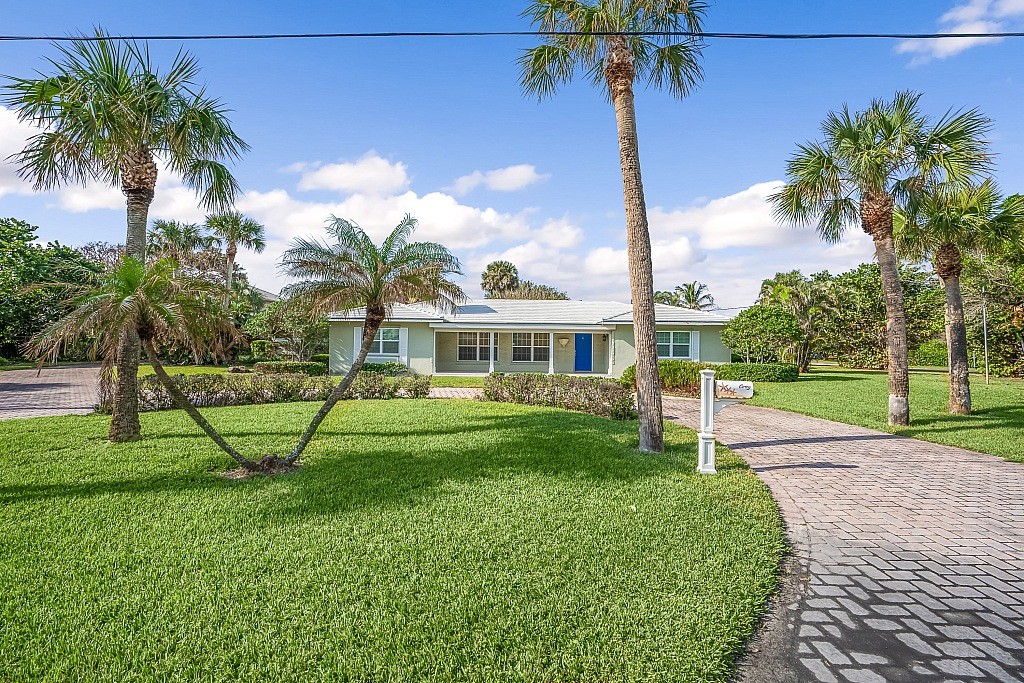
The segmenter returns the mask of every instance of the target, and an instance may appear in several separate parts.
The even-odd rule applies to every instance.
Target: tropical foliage
[[[699,0],[639,0],[628,2],[601,0],[534,0],[523,13],[544,37],[542,43],[525,51],[519,61],[524,91],[543,99],[580,75],[602,90],[615,109],[625,212],[627,252],[633,308],[635,348],[638,372],[637,391],[641,451],[663,452],[663,418],[656,341],[650,235],[640,165],[633,87],[637,81],[681,98],[689,94],[703,78],[700,60],[704,44],[700,34],[707,5]]]
[[[453,310],[466,298],[463,290],[450,279],[462,273],[460,262],[442,244],[409,241],[419,222],[407,214],[378,247],[356,223],[332,215],[326,227],[330,242],[309,238],[297,238],[282,257],[282,268],[291,277],[299,281],[284,290],[285,297],[305,305],[312,316],[323,316],[330,312],[362,309],[364,318],[361,346],[348,372],[317,413],[295,447],[282,462],[289,466],[297,461],[322,422],[348,390],[364,362],[378,330],[395,304],[424,301],[444,310]]]
[[[787,164],[787,182],[780,192],[770,198],[778,219],[815,227],[823,240],[836,243],[853,226],[859,226],[874,240],[876,257],[881,270],[887,321],[887,349],[890,386],[888,418],[892,425],[908,425],[910,420],[906,322],[893,235],[895,211],[900,204],[914,205],[924,189],[943,183],[961,186],[988,170],[990,157],[984,137],[991,124],[976,111],[950,112],[935,122],[921,111],[919,93],[899,92],[892,101],[874,100],[865,111],[852,112],[847,108],[829,114],[822,125],[824,140],[800,145]]]
[[[495,261],[488,264],[481,276],[481,287],[484,292],[485,298],[494,299],[543,300],[569,300],[568,294],[548,285],[536,283],[528,280],[520,279],[518,268],[509,261]]]
[[[305,302],[298,300],[283,300],[267,304],[244,324],[243,330],[253,339],[264,340],[273,340],[275,346],[283,347],[285,353],[299,360],[310,360],[315,354],[328,351],[328,324],[325,315],[311,312]]]
[[[801,337],[801,330],[796,316],[785,308],[761,304],[751,307],[741,312],[722,329],[722,342],[749,363],[774,363],[783,359],[787,352]]]
[[[694,310],[704,311],[714,308],[715,302],[706,284],[697,281],[693,281],[676,287],[671,291],[655,291],[654,302]]]

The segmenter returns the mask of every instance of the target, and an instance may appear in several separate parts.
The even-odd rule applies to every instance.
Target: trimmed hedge
[[[321,376],[327,374],[327,365],[323,363],[308,361],[310,362],[298,361],[272,361],[270,362],[259,362],[254,365],[253,369],[256,373],[267,374],[303,374],[309,376]]]
[[[925,366],[948,367],[949,361],[948,351],[945,343],[937,340],[931,340],[923,343],[915,349],[910,351],[908,360],[911,366]]]
[[[630,388],[617,381],[600,378],[532,373],[492,373],[484,380],[484,398],[490,401],[554,407],[593,414],[616,420],[627,420],[636,418],[635,396]]]
[[[337,384],[335,379],[324,376],[310,376],[303,374],[231,374],[210,373],[190,375],[170,375],[188,399],[197,407],[212,407],[250,405],[290,402],[324,401]],[[429,394],[431,377],[425,375],[390,379],[376,373],[359,373],[344,398],[359,399],[426,398]],[[157,411],[177,408],[167,391],[154,374],[139,379],[139,411]],[[97,411],[110,413],[111,405],[99,405]]]
[[[675,393],[697,396],[700,390],[700,371],[707,369],[716,370],[716,379],[731,381],[775,382],[795,382],[799,376],[799,367],[794,364],[770,363],[735,363],[717,364],[677,360],[659,360],[659,370],[663,389]],[[625,385],[631,388],[635,387],[636,371],[633,365],[624,370],[620,380]]]
[[[325,353],[315,354],[310,357],[310,361],[322,363],[326,365],[329,365],[330,358],[329,354]]]
[[[360,372],[375,373],[387,376],[394,377],[409,374],[409,369],[403,364],[396,361],[389,361],[384,363],[364,363],[360,368]]]

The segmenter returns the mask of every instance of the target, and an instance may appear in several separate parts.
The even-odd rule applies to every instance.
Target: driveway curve
[[[1024,466],[991,456],[771,409],[735,405],[715,417],[718,440],[740,454],[770,488],[781,509],[798,563],[789,596],[784,592],[775,622],[767,627],[776,634],[745,660],[740,680],[759,681],[885,682],[889,681],[1024,681]],[[665,415],[695,429],[700,421],[697,401],[666,397]]]

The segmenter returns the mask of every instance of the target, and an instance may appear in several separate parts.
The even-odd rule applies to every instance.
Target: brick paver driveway
[[[46,367],[39,373],[35,370],[14,370],[0,372],[0,420],[4,419],[91,413],[97,401],[99,370],[97,366]]]
[[[715,419],[719,440],[738,452],[770,487],[784,514],[792,543],[807,572],[801,598],[781,610],[785,630],[794,635],[771,672],[756,671],[759,654],[754,656],[749,681],[1024,681],[1024,464],[1009,463],[995,457],[769,409],[741,406],[724,409]],[[696,429],[699,409],[696,401],[666,398],[666,414]]]

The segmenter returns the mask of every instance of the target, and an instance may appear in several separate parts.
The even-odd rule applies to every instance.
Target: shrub
[[[636,417],[634,393],[629,387],[618,381],[600,378],[532,373],[493,373],[485,379],[484,398],[491,401],[555,407],[589,413],[617,420],[632,419]]]
[[[273,361],[269,362],[258,362],[252,367],[256,373],[267,374],[302,374],[310,376],[319,376],[327,374],[327,367],[324,363],[296,361]]]
[[[274,343],[268,340],[255,340],[250,343],[251,355],[255,358],[275,359],[277,357]]]
[[[310,361],[322,363],[329,366],[330,359],[330,355],[325,353],[321,353],[319,354],[315,354],[310,357]]]
[[[909,363],[913,366],[934,366],[943,367],[948,366],[948,351],[945,343],[938,340],[930,340],[923,343],[909,353]]]
[[[252,368],[248,366],[242,365],[234,365],[228,367],[227,370],[228,373],[235,373],[239,374],[244,373],[252,373]]]
[[[384,363],[364,363],[360,368],[360,372],[374,373],[392,377],[404,375],[409,373],[409,369],[402,363],[395,361],[389,361]]]
[[[756,305],[741,312],[722,329],[721,339],[725,345],[743,357],[745,361],[763,363],[776,361],[796,342],[802,337],[799,322],[793,313],[781,307],[765,305]]]
[[[730,363],[716,366],[716,379],[724,380],[777,383],[796,382],[799,378],[799,368],[797,364],[779,363]]]

